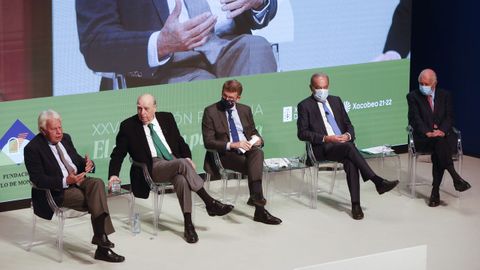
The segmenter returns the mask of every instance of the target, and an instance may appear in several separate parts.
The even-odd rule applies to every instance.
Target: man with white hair
[[[105,191],[105,185],[101,179],[86,175],[94,171],[94,164],[86,154],[84,158],[78,154],[69,135],[63,132],[62,125],[62,120],[59,114],[52,110],[47,110],[40,113],[38,120],[39,133],[28,143],[24,150],[25,164],[31,180],[37,187],[49,189],[57,205],[81,211],[88,211],[91,215],[91,221],[94,233],[91,243],[98,246],[93,258],[110,262],[123,262],[125,258],[112,251],[114,244],[108,239],[107,235],[113,233],[114,229],[110,218]],[[32,188],[32,201],[35,214],[43,218],[51,220],[53,213],[47,202],[46,193],[42,190]]]
[[[449,92],[442,89],[437,88],[437,77],[435,72],[431,69],[424,69],[420,74],[418,79],[419,85],[419,89],[413,90],[407,95],[408,107],[408,120],[414,131],[414,142],[418,151],[427,151],[432,153],[431,157],[433,166],[432,171],[433,177],[432,190],[429,202],[429,207],[437,207],[440,203],[439,189],[445,170],[449,172],[453,180],[454,186],[457,191],[463,192],[471,187],[469,183],[460,177],[454,167],[452,159],[452,151],[449,142],[449,137],[454,136],[453,131],[453,113],[451,97]]]

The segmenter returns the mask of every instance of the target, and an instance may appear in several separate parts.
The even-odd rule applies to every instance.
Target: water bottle
[[[111,187],[111,191],[113,194],[117,194],[121,193],[121,188],[120,181],[113,181]]]
[[[140,218],[140,214],[137,212],[135,212],[132,217],[132,227],[131,227],[133,235],[134,234],[139,234],[141,231]]]

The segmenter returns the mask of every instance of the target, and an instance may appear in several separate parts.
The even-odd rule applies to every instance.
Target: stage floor
[[[254,209],[246,204],[247,196],[244,180],[234,211],[225,217],[209,217],[203,207],[196,207],[194,221],[200,241],[195,244],[188,244],[183,239],[183,223],[179,205],[174,194],[166,194],[158,236],[152,236],[151,200],[136,200],[142,219],[140,235],[132,235],[127,224],[128,212],[128,200],[117,196],[108,200],[116,232],[110,238],[116,245],[115,251],[125,256],[126,262],[119,264],[112,264],[92,259],[95,249],[90,243],[92,234],[88,216],[66,221],[63,263],[58,263],[55,242],[56,223],[40,220],[37,229],[37,240],[45,242],[34,246],[30,252],[25,251],[31,230],[31,209],[25,209],[0,213],[0,258],[2,269],[148,269],[290,269],[420,245],[427,245],[427,269],[435,270],[468,269],[480,269],[480,158],[464,157],[463,175],[472,185],[472,189],[462,193],[460,199],[452,196],[454,192],[450,177],[446,175],[444,188],[449,194],[441,192],[442,205],[433,209],[427,206],[430,186],[418,187],[419,195],[415,200],[409,197],[404,185],[407,180],[407,156],[402,153],[402,188],[380,196],[371,182],[361,183],[361,198],[365,219],[360,221],[351,219],[348,190],[343,173],[339,173],[333,194],[318,193],[318,209],[311,209],[306,192],[306,185],[302,184],[300,171],[280,173],[272,176],[275,191],[271,193],[266,209],[284,220],[280,226],[266,225],[252,221]],[[392,178],[396,175],[394,165],[387,162],[382,170],[377,161],[372,159],[372,166],[382,174]],[[421,162],[418,167],[419,178],[430,179],[432,164]],[[218,198],[221,183],[217,180],[212,186],[212,193]],[[322,187],[328,188],[329,175],[325,172],[322,176]],[[295,190],[301,191],[300,196],[283,194]],[[235,192],[229,189],[230,196]]]

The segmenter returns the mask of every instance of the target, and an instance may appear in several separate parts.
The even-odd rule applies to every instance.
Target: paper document
[[[265,165],[269,168],[275,169],[282,168],[286,168],[290,166],[290,161],[286,158],[270,158],[264,160]]]
[[[255,135],[254,134],[249,142],[252,146],[260,139],[258,136]],[[242,148],[237,148],[243,153],[247,152],[246,151],[246,150]]]
[[[366,148],[361,150],[361,151],[366,153],[373,154],[390,153],[395,151],[391,148],[387,146],[376,146],[374,147]]]

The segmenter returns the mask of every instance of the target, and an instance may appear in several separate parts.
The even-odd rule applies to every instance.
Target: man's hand
[[[86,172],[83,172],[79,174],[76,174],[76,176],[73,172],[69,174],[66,179],[66,183],[69,185],[75,184],[79,186],[83,181],[86,175]]]
[[[325,136],[324,138],[324,142],[327,143],[343,143],[349,141],[349,139],[348,135],[344,134],[340,135],[333,135]]]
[[[186,158],[187,162],[188,160],[189,162],[193,168],[195,170],[196,170],[196,166],[194,162],[189,158]]]
[[[88,154],[86,154],[85,157],[86,166],[85,167],[85,172],[88,173],[92,171],[94,167],[94,164],[92,160],[90,159]]]
[[[263,141],[262,140],[259,136],[258,139],[254,144],[254,146],[261,146]]]
[[[230,144],[230,148],[233,149],[237,149],[241,148],[246,151],[250,150],[252,146],[249,142],[245,141],[241,141],[237,142],[234,142]]]
[[[222,9],[223,11],[227,11],[227,17],[228,19],[232,19],[241,14],[245,11],[253,8],[258,10],[263,4],[264,0],[219,0],[222,5]]]
[[[171,13],[167,19],[164,26],[160,32],[157,42],[158,53],[159,59],[171,53],[182,51],[187,51],[202,45],[206,42],[216,22],[217,17],[208,12],[201,14],[182,23],[180,23],[179,18],[182,7],[182,0],[175,0],[175,6]]]
[[[121,181],[119,177],[115,175],[113,175],[109,178],[108,185],[108,189],[111,190],[112,185],[114,182],[118,182],[121,183]]]
[[[445,135],[446,134],[442,131],[437,129],[436,128],[433,132],[434,137],[444,137]]]

